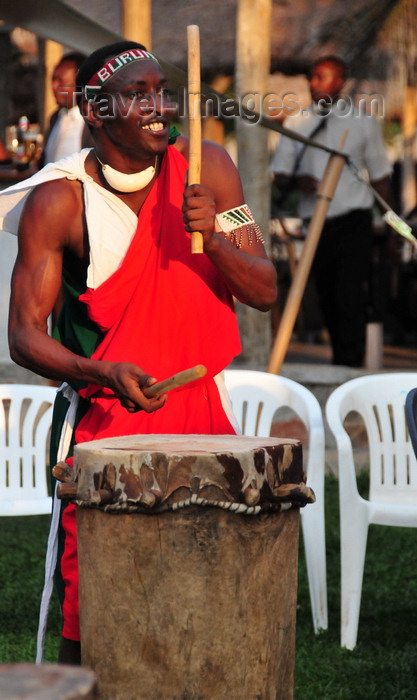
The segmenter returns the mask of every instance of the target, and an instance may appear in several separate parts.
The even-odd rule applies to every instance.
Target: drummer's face
[[[103,120],[103,128],[109,140],[116,146],[123,149],[129,148],[134,153],[158,154],[164,151],[168,145],[169,129],[172,109],[167,90],[167,81],[158,62],[150,59],[143,59],[131,63],[118,72],[107,82],[102,91],[111,97],[113,114]]]

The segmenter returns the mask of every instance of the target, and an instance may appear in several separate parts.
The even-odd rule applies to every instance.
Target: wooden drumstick
[[[199,184],[201,172],[201,125],[200,102],[201,98],[200,91],[200,55],[199,26],[190,24],[187,28],[188,54],[188,96],[189,118],[189,161],[188,184]],[[192,253],[203,253],[203,235],[199,232],[191,232],[191,249]]]
[[[207,373],[207,368],[203,365],[198,365],[192,368],[184,370],[160,382],[158,382],[150,386],[144,387],[142,390],[146,397],[149,398],[159,395],[202,377]]]

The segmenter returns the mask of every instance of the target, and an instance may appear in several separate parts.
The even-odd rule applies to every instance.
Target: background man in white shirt
[[[42,166],[50,162],[53,162],[82,149],[85,125],[74,96],[76,89],[76,73],[86,57],[76,52],[64,55],[54,69],[52,77],[52,88],[58,108],[51,116],[49,132],[46,139],[44,158],[41,163]]]
[[[319,301],[330,336],[333,350],[333,364],[362,367],[365,352],[368,288],[372,248],[372,209],[375,199],[366,184],[360,183],[347,164],[345,164],[329,210],[316,253],[312,270],[316,283]],[[308,110],[303,109],[297,117],[288,117],[284,126],[333,149],[338,149],[343,132],[347,128],[348,134],[343,151],[348,154],[360,171],[366,172],[373,187],[388,202],[391,198],[390,174],[391,168],[386,155],[380,125],[373,117],[355,110],[350,99],[342,97],[341,92],[346,80],[346,65],[337,56],[327,56],[317,60],[313,66],[310,78],[311,104]],[[328,160],[328,154],[324,151],[281,136],[270,167],[277,187],[282,191],[294,176],[299,193],[299,215],[307,223],[314,212],[317,191]]]

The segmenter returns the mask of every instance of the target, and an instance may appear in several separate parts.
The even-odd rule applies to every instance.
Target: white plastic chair
[[[417,465],[405,418],[405,401],[407,393],[417,385],[417,373],[405,373],[400,372],[364,376],[348,381],[333,391],[326,404],[326,417],[330,428],[336,440],[338,454],[341,552],[341,646],[352,649],[356,646],[368,528],[370,524],[410,527],[417,527]],[[350,411],[358,412],[363,418],[369,441],[369,470],[370,486],[368,499],[361,497],[357,488],[354,453],[351,439],[342,424]]]
[[[34,515],[51,513],[52,500],[48,493],[47,460],[48,440],[52,417],[52,406],[57,390],[51,386],[12,384],[0,384],[0,516]]]
[[[324,505],[324,485],[325,443],[322,413],[319,402],[307,388],[290,379],[265,372],[249,370],[229,369],[224,371],[225,382],[232,401],[233,412],[237,419],[244,435],[257,436],[269,436],[276,411],[282,408],[287,407],[297,414],[306,427],[309,437],[308,459],[305,468],[307,483],[315,492],[316,502],[301,509],[301,519],[305,550],[314,632],[328,628]]]

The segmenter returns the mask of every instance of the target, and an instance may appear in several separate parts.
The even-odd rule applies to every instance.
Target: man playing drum
[[[140,44],[125,41],[96,50],[80,68],[76,84],[82,88],[80,108],[94,140],[94,147],[47,166],[20,187],[10,188],[0,200],[5,229],[13,232],[18,224],[19,250],[13,274],[9,330],[11,359],[45,377],[68,383],[58,394],[55,409],[51,457],[54,461],[68,403],[77,410],[69,460],[73,443],[128,434],[234,434],[235,428],[219,374],[241,350],[232,296],[254,308],[267,312],[276,298],[276,273],[266,254],[261,234],[244,202],[239,174],[225,151],[215,143],[203,142],[201,184],[185,186],[187,174],[188,140],[180,136],[174,145],[169,145],[172,108],[166,93],[166,80],[158,61]],[[79,644],[75,509],[71,503],[61,513],[65,544],[59,567],[64,582],[63,611],[64,621],[60,661],[74,663],[79,661]],[[207,366],[207,375],[169,394],[148,399],[141,389],[198,363]],[[53,336],[48,335],[47,322],[62,285],[65,299]],[[201,231],[204,243],[204,254],[191,254],[190,232]]]

